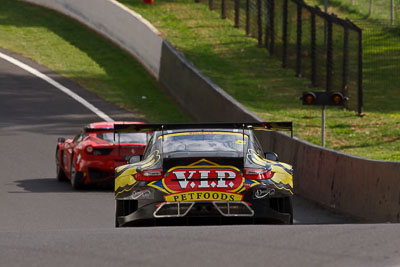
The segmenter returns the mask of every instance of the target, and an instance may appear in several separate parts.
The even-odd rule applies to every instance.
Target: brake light
[[[148,170],[136,173],[134,176],[135,179],[139,181],[154,181],[161,180],[164,176],[163,170],[162,169],[158,169],[156,170]]]
[[[264,169],[263,169],[248,168],[244,169],[244,177],[250,179],[258,179],[256,180],[270,179],[274,174],[272,171]]]
[[[93,147],[89,145],[89,146],[86,147],[86,152],[90,154],[91,153],[93,152]]]

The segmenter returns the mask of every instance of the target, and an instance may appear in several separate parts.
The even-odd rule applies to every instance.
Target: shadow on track
[[[335,213],[333,211],[329,211],[324,207],[322,207],[314,202],[305,199],[299,196],[294,196],[293,200],[294,216],[294,224],[339,224],[360,223],[355,219],[341,214]]]
[[[312,202],[298,196],[294,196],[294,224],[340,224],[357,223],[357,221],[352,218],[339,214],[335,214]],[[74,190],[71,186],[69,182],[60,182],[55,178],[38,178],[34,179],[18,180],[14,182],[17,186],[23,190],[19,191],[8,191],[8,193],[13,194],[36,193],[89,193],[100,192],[109,193],[113,192],[111,188],[103,187],[100,185],[92,185],[82,190]]]
[[[32,179],[20,180],[13,182],[20,188],[24,191],[7,191],[12,194],[27,193],[73,193],[80,192],[84,193],[91,192],[112,192],[111,188],[103,187],[100,185],[91,185],[86,188],[82,190],[76,190],[72,188],[70,182],[60,182],[55,178],[38,178]]]

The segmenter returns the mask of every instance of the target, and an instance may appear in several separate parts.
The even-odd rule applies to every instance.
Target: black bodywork
[[[266,123],[244,124],[160,125],[147,127],[123,125],[115,131],[154,131],[141,161],[116,168],[115,192],[116,206],[115,227],[149,225],[214,224],[233,224],[237,223],[254,224],[262,223],[289,224],[293,223],[292,197],[293,193],[293,171],[290,165],[277,161],[266,159],[261,147],[255,135],[254,130],[268,129]],[[291,123],[276,123],[272,130],[291,130]]]

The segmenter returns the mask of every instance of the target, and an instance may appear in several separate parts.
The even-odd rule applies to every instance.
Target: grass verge
[[[294,78],[294,70],[282,69],[280,61],[270,58],[266,49],[258,48],[256,39],[245,37],[244,30],[233,28],[233,22],[229,20],[221,20],[219,13],[209,11],[207,5],[196,3],[191,0],[156,0],[154,5],[145,5],[139,0],[118,0],[123,4],[144,16],[179,50],[201,71],[245,106],[265,120],[293,120],[295,129],[295,135],[316,144],[320,144],[320,135],[321,113],[319,108],[312,110],[308,107],[302,106],[299,97],[302,91],[307,90],[310,82],[306,79]],[[385,160],[400,160],[400,108],[398,80],[400,76],[389,72],[386,76],[376,78],[382,81],[390,79],[392,85],[383,89],[368,83],[369,76],[381,63],[379,56],[365,63],[365,117],[357,117],[355,112],[347,111],[332,107],[327,108],[327,135],[326,139],[327,147],[351,154],[369,158]],[[379,49],[379,39],[375,43]]]
[[[189,121],[188,116],[181,111],[161,90],[154,78],[134,59],[109,41],[73,20],[53,11],[37,6],[13,0],[2,0],[0,11],[0,46],[29,58],[72,80],[103,98],[137,114],[145,120],[159,122],[182,122]],[[146,99],[141,98],[146,95]]]

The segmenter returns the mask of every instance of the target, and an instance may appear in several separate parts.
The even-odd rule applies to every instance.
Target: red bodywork
[[[76,172],[81,172],[83,176],[83,184],[98,183],[114,180],[114,171],[116,167],[126,164],[131,156],[136,155],[143,155],[147,140],[146,133],[140,133],[136,135],[125,135],[122,141],[118,139],[118,134],[114,135],[114,124],[133,123],[131,122],[96,122],[88,125],[81,130],[81,132],[72,139],[67,139],[59,138],[56,153],[56,161],[57,167],[63,171],[67,179],[71,180],[71,167],[74,162]],[[142,122],[132,122],[135,124],[142,124]],[[104,138],[105,135],[109,138]]]

